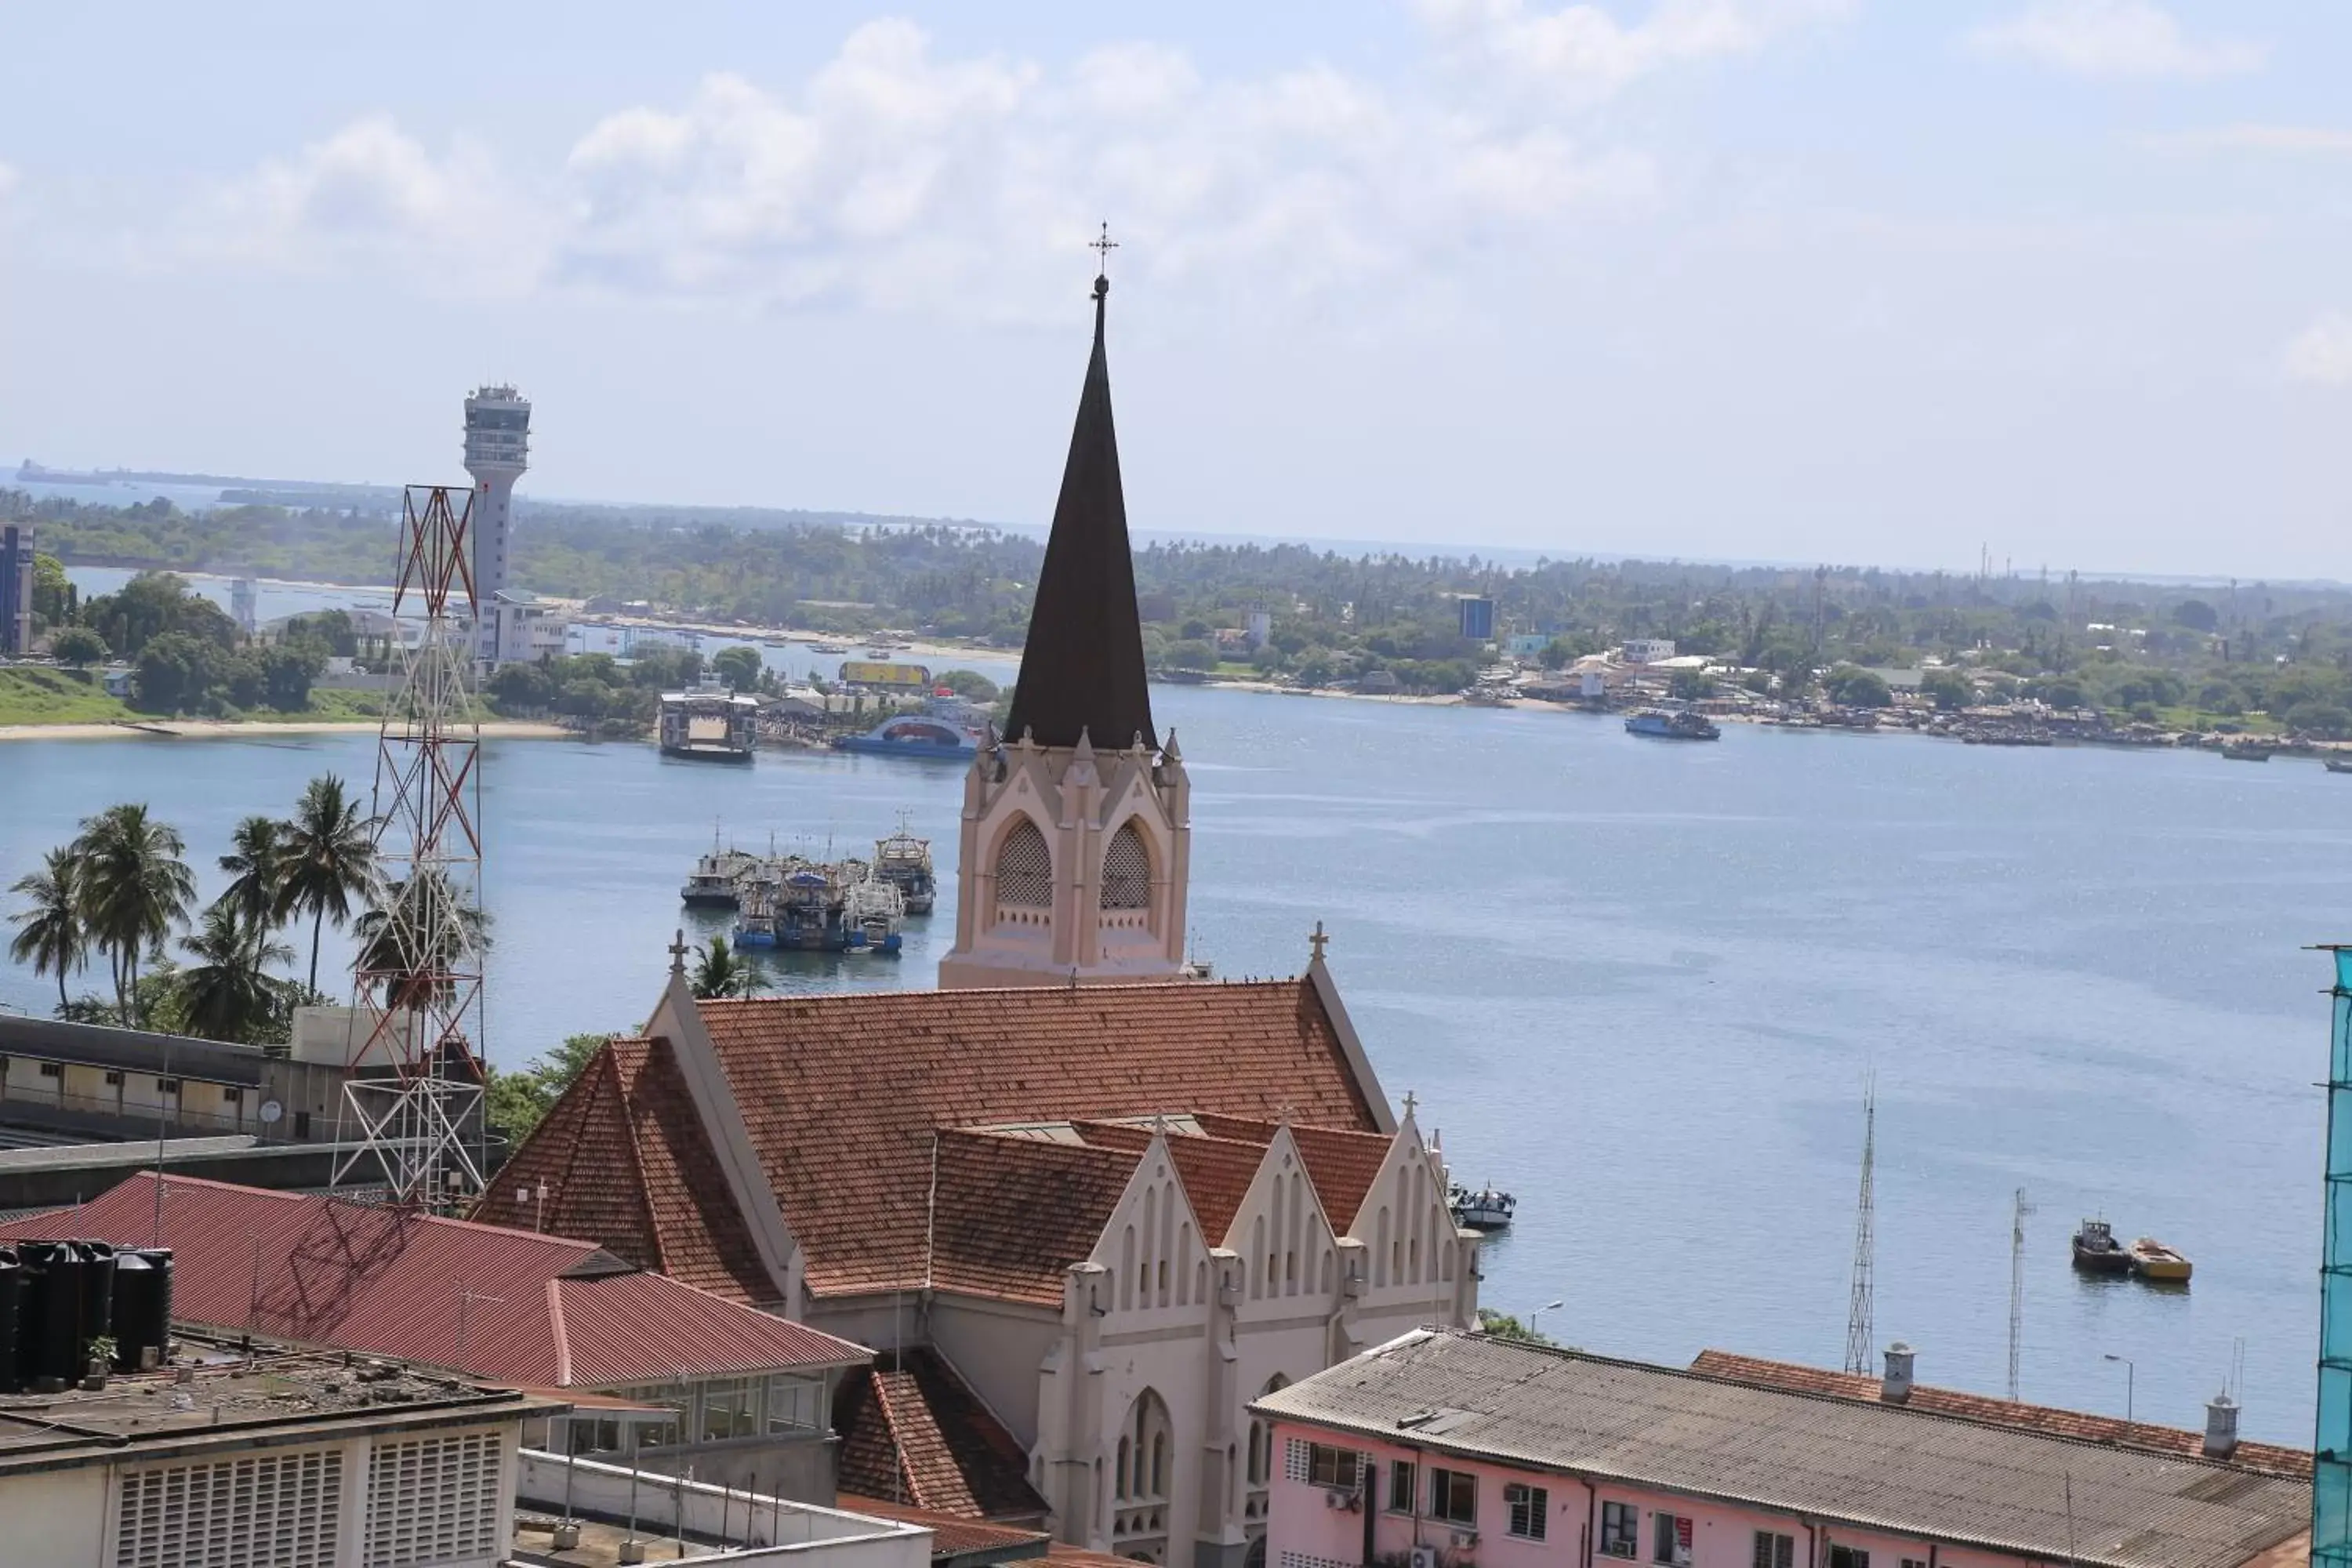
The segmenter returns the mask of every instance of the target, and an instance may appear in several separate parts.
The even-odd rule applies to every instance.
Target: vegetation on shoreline
[[[1511,568],[1474,556],[1345,555],[1298,545],[1150,543],[1134,556],[1148,658],[1157,670],[1244,675],[1319,687],[1384,674],[1403,692],[1455,691],[1473,681],[1486,648],[1459,636],[1458,598],[1492,597],[1499,633],[1530,637],[1552,668],[1632,637],[1663,637],[1736,669],[1756,689],[1803,696],[1832,679],[1868,700],[1877,689],[1851,673],[1921,667],[1963,672],[1975,697],[2029,696],[2063,708],[2084,702],[2147,721],[2179,714],[2191,729],[2281,726],[2331,739],[2352,732],[2352,589],[2328,584],[2234,584],[2223,589],[2145,582],[1827,568],[1731,567],[1655,561],[1547,560]],[[865,526],[680,509],[562,506],[520,502],[515,575],[545,594],[637,602],[688,618],[852,634],[894,627],[1017,647],[1044,552],[1039,540],[998,530],[950,523]],[[71,559],[275,573],[346,581],[383,581],[390,523],[348,511],[239,507],[191,516],[160,501],[117,509],[0,492],[0,516],[28,516],[45,549]],[[535,693],[545,711],[593,707],[580,675],[616,692],[630,683],[567,668],[562,690]],[[1269,618],[1262,644],[1239,638],[1254,608]]]

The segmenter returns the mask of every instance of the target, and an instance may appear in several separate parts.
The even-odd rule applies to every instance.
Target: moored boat
[[[2326,772],[2333,773],[2352,773],[2352,759],[2331,756],[2322,759]]]
[[[2192,1269],[2190,1260],[2175,1249],[2151,1237],[2143,1237],[2137,1239],[2129,1248],[2131,1272],[2143,1279],[2156,1282],[2184,1283],[2190,1279]]]
[[[896,888],[902,898],[905,914],[929,914],[935,905],[936,883],[929,840],[910,835],[902,820],[898,832],[877,841],[873,875]]]
[[[2272,755],[2272,749],[2266,746],[2247,742],[2226,743],[2221,750],[2221,755],[2228,760],[2266,763]]]
[[[1721,731],[1715,723],[1695,711],[1649,709],[1635,713],[1625,721],[1625,730],[1632,734],[1657,738],[1682,740],[1712,741],[1719,739]]]
[[[736,909],[739,901],[737,885],[741,874],[758,865],[758,858],[747,851],[730,847],[721,850],[715,832],[712,850],[698,858],[680,890],[681,902],[691,907]]]
[[[1453,1186],[1450,1196],[1450,1207],[1456,1223],[1471,1229],[1491,1231],[1507,1227],[1511,1222],[1516,1205],[1514,1195],[1495,1188],[1491,1184],[1475,1192],[1458,1185]]]
[[[890,718],[864,734],[835,737],[831,743],[834,749],[857,753],[907,756],[953,761],[968,761],[977,754],[979,736],[976,731],[937,717],[917,714]]]
[[[2110,1225],[2103,1219],[2084,1218],[2072,1238],[2073,1265],[2078,1269],[2087,1273],[2121,1274],[2131,1268],[2131,1254],[2114,1237]]]

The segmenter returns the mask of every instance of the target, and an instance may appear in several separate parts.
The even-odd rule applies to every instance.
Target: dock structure
[[[754,697],[743,694],[699,689],[665,693],[661,700],[658,733],[661,754],[695,760],[749,762],[758,745],[760,701]]]
[[[2352,1245],[2345,1227],[2352,1225],[2352,1198],[2345,1191],[2352,1182],[2352,945],[2330,944],[2323,948],[2332,961],[2330,1060],[2326,1086],[2327,1102],[2319,1352],[2310,1557],[2313,1568],[2344,1568],[2352,1563]]]

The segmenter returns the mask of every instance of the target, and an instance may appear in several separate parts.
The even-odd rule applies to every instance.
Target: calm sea
[[[1711,747],[1636,741],[1611,720],[1160,688],[1153,698],[1194,771],[1196,947],[1227,976],[1297,973],[1318,919],[1332,932],[1331,962],[1391,1098],[1413,1090],[1464,1180],[1515,1189],[1520,1220],[1489,1248],[1486,1301],[1519,1312],[1561,1299],[1545,1329],[1591,1350],[1683,1361],[1706,1345],[1834,1364],[1843,1345],[1865,1074],[1877,1080],[1876,1337],[1914,1342],[1924,1379],[2000,1394],[2004,1384],[2012,1192],[2030,1195],[2021,1386],[2028,1398],[2122,1413],[2129,1356],[2142,1417],[2196,1425],[2243,1338],[2248,1435],[2307,1441],[2315,1343],[2326,965],[2302,944],[2352,935],[2352,784],[2307,763],[2068,749],[2032,752],[1733,727]],[[633,1026],[656,999],[672,931],[720,929],[681,915],[676,888],[715,829],[746,847],[863,848],[906,816],[951,876],[960,771],[920,763],[779,752],[734,770],[662,761],[648,745],[508,742],[487,748],[488,900],[496,924],[487,1047],[499,1063],[523,1061],[569,1032]],[[243,814],[285,811],[306,778],[330,769],[367,786],[371,738],[0,743],[0,884],[107,802],[138,797],[181,827],[207,868]],[[2064,1241],[2078,1217],[2105,1213],[2124,1234],[2157,1233],[2195,1258],[2197,1282],[2184,1293],[2074,1277]],[[927,986],[950,932],[951,883],[901,960],[790,960],[770,966],[780,989]],[[0,1002],[45,1010],[49,983],[0,966]]]

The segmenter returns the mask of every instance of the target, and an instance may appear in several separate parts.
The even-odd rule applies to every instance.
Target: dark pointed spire
[[[1104,350],[1107,276],[1095,279],[1095,336],[1007,727],[1014,735],[1032,731],[1041,746],[1075,747],[1082,733],[1125,739],[1138,735],[1155,746]]]

